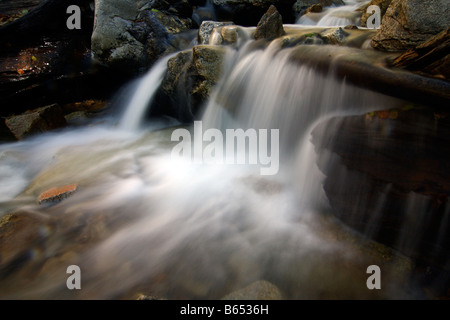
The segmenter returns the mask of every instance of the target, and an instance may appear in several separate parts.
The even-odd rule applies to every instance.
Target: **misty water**
[[[282,49],[276,40],[265,48],[253,46],[252,41],[247,41],[237,49],[228,47],[221,78],[203,109],[202,118],[203,129],[279,129],[279,169],[276,175],[260,175],[260,165],[204,164],[172,157],[172,151],[177,142],[170,140],[174,128],[190,128],[190,124],[144,118],[154,92],[160,83],[168,57],[160,61],[127,92],[129,96],[119,112],[84,127],[43,134],[19,142],[0,145],[0,214],[23,213],[39,225],[37,239],[31,246],[3,258],[1,267],[0,298],[62,299],[98,299],[131,298],[140,292],[170,299],[218,299],[257,280],[267,280],[278,286],[286,299],[367,299],[415,297],[415,284],[409,281],[411,261],[400,253],[368,239],[339,222],[332,214],[322,186],[324,175],[318,168],[317,163],[327,164],[329,154],[317,154],[311,141],[311,130],[323,121],[337,115],[361,114],[397,105],[395,99],[348,84],[344,81],[290,61],[292,49]],[[38,205],[35,199],[48,188],[77,183],[79,188],[72,196],[54,205]],[[366,268],[377,264],[383,269],[383,290],[368,290]],[[79,265],[82,273],[82,290],[71,291],[66,288],[67,266]]]

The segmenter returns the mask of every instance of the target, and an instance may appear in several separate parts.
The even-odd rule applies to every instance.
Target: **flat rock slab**
[[[46,203],[59,202],[66,198],[70,196],[77,190],[78,186],[77,184],[69,184],[71,185],[67,185],[60,187],[55,187],[47,190],[40,194],[38,198],[38,203],[41,204]]]

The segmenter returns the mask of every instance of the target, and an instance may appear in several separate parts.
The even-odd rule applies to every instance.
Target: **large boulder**
[[[157,59],[164,54],[178,49],[174,40],[174,35],[187,31],[191,28],[192,19],[185,17],[193,12],[185,1],[177,1],[171,4],[165,1],[157,1],[151,2],[135,0],[96,0],[96,7],[94,29],[92,36],[92,52],[94,60],[98,63],[125,69],[132,71],[150,65]]]
[[[450,2],[447,0],[430,0],[426,1],[418,0],[393,0],[383,17],[381,27],[375,36],[372,41],[372,46],[377,49],[389,51],[403,51],[415,47],[445,29],[450,25],[450,15],[447,14],[450,10]]]
[[[244,26],[256,26],[262,16],[268,9],[271,5],[275,5],[283,18],[283,23],[295,23],[295,15],[292,8],[296,0],[211,0],[215,9],[218,20],[226,21],[232,21],[236,24]]]
[[[204,45],[197,45],[191,50],[182,51],[168,61],[168,68],[156,97],[155,104],[152,108],[153,115],[166,114],[177,118],[182,121],[191,121],[199,116],[199,111],[201,107],[208,99],[222,72],[222,62],[225,54],[225,50],[222,46]]]
[[[283,27],[283,23],[282,18],[280,14],[275,7],[276,6],[271,5],[267,11],[262,17],[260,21],[258,22],[256,30],[254,35],[255,39],[273,39],[281,36],[285,34]]]

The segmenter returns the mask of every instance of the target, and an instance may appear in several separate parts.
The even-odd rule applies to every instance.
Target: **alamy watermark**
[[[375,5],[370,5],[365,12],[371,14],[367,19],[366,25],[367,23],[367,28],[373,29],[377,29],[380,28],[381,24],[381,10],[379,6]]]
[[[172,132],[171,140],[180,142],[174,146],[171,153],[172,159],[184,159],[197,164],[237,164],[260,165],[260,175],[274,175],[278,173],[279,167],[279,129],[261,129],[257,130],[251,128],[244,131],[243,129],[226,129],[224,133],[218,129],[212,128],[203,131],[202,121],[194,121],[193,138],[189,130],[182,128],[177,129]]]

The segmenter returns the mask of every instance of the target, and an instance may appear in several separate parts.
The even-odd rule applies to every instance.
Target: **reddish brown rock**
[[[69,184],[71,185],[66,185],[61,187],[57,187],[49,189],[39,195],[38,200],[39,204],[51,202],[58,202],[70,196],[77,190],[78,186],[77,184]]]

